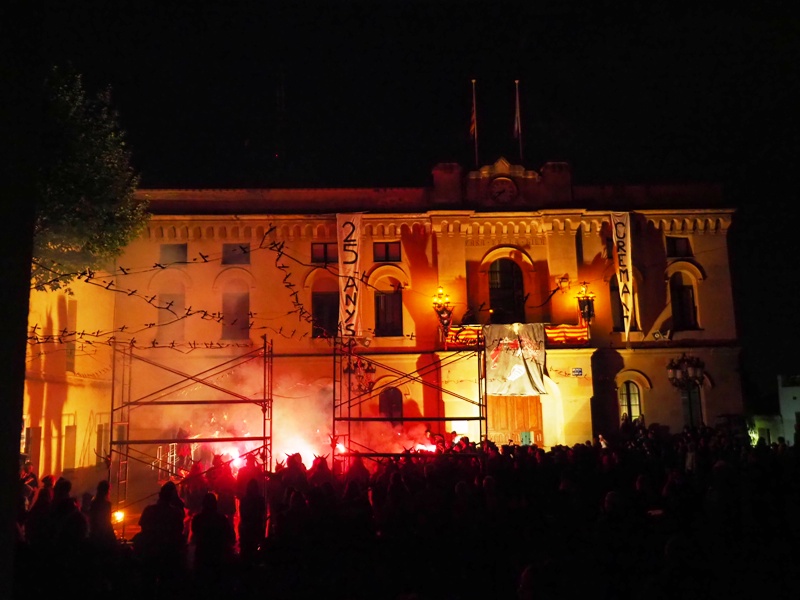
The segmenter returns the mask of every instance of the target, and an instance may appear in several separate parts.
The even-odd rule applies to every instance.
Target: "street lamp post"
[[[704,364],[701,359],[683,353],[679,359],[671,359],[667,366],[667,376],[671,384],[681,390],[681,394],[686,406],[686,414],[689,426],[694,426],[698,417],[702,422],[702,413],[700,401],[700,391],[705,375]]]

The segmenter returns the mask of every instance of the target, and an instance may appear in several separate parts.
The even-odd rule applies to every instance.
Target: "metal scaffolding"
[[[212,366],[196,373],[188,373],[180,369],[192,361],[170,355],[170,361],[157,361],[151,358],[152,350],[123,343],[114,347],[109,455],[106,462],[109,466],[109,481],[115,481],[116,499],[116,510],[122,510],[138,499],[129,498],[132,481],[131,467],[133,463],[143,464],[156,471],[158,480],[182,478],[186,469],[179,464],[178,448],[187,443],[190,448],[202,444],[213,444],[259,442],[260,446],[252,452],[257,452],[267,470],[272,469],[273,343],[263,336],[263,345],[217,362],[219,350],[198,348],[192,350],[193,358],[205,358]],[[171,407],[177,408],[254,405],[261,409],[261,435],[191,436],[180,428],[175,435],[151,435],[153,430],[136,425],[149,421],[155,411],[164,411]],[[219,384],[214,381],[255,361],[260,361],[261,386],[251,397]],[[212,390],[214,397],[210,399],[198,393],[199,398],[191,396],[197,388]],[[165,378],[172,381],[161,386]]]
[[[344,473],[355,455],[369,459],[404,455],[402,453],[379,452],[362,438],[360,424],[375,422],[398,424],[422,422],[431,424],[458,421],[478,422],[480,442],[487,438],[487,399],[485,342],[481,334],[473,331],[469,340],[454,344],[450,343],[442,350],[403,352],[392,351],[382,352],[369,351],[354,339],[337,337],[333,346],[333,401],[331,441],[334,473]],[[478,408],[477,414],[408,417],[404,415],[384,414],[377,416],[363,416],[361,408],[369,403],[379,402],[382,391],[408,383],[416,383],[435,390],[440,396],[440,401],[447,397]],[[449,365],[474,359],[476,367],[476,388],[474,396],[468,397],[432,382],[430,375]],[[410,372],[399,370],[386,361],[387,357],[396,357],[400,354],[427,355],[437,358],[424,367]],[[373,383],[376,377],[383,378],[380,386]],[[432,378],[441,381],[441,376]]]

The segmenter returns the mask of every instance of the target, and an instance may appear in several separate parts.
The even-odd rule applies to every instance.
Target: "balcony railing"
[[[565,346],[581,346],[589,343],[589,331],[585,324],[579,325],[562,324],[562,325],[545,325],[546,346],[550,348]],[[447,335],[446,343],[447,349],[464,349],[483,344],[482,325],[454,325],[449,328]]]

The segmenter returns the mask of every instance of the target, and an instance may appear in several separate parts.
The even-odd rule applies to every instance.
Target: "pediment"
[[[515,177],[522,177],[525,173],[525,169],[522,165],[513,164],[504,157],[501,156],[492,164],[481,167],[479,172],[481,178],[492,178],[496,176],[503,175]]]

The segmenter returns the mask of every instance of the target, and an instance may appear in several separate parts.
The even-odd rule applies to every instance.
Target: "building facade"
[[[114,440],[142,441],[152,468],[152,452],[176,452],[171,440],[226,438],[242,452],[267,439],[275,463],[294,451],[320,455],[344,441],[348,451],[395,453],[453,434],[503,443],[574,444],[616,435],[623,415],[675,431],[743,410],[727,236],[735,211],[723,207],[718,187],[704,185],[626,186],[575,185],[568,164],[548,163],[535,171],[501,159],[473,172],[451,163],[435,166],[431,186],[416,188],[352,189],[139,190],[153,214],[147,229],[105,273],[85,273],[72,287],[73,294],[32,292],[23,449],[43,473],[98,465],[114,456]],[[189,443],[193,456],[204,445]]]

